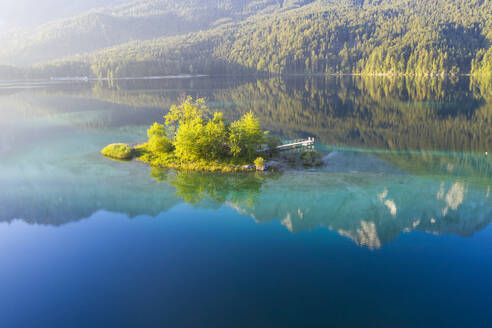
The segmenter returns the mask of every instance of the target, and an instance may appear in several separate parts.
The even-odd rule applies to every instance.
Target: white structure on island
[[[286,144],[283,144],[275,148],[278,150],[283,150],[296,148],[301,147],[311,146],[314,144],[315,140],[316,139],[310,137],[307,139],[303,139],[295,140]]]

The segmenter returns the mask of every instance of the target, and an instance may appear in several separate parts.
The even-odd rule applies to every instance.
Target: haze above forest
[[[73,0],[69,1],[63,0],[43,0],[41,5],[39,0],[2,0],[0,7],[0,22],[4,29],[14,28],[31,27],[46,23],[52,20],[65,18],[86,12],[92,9],[106,7],[125,2],[127,0]]]

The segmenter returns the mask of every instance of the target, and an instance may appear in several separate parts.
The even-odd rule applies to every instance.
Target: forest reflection
[[[67,117],[69,124],[86,129],[151,123],[162,118],[169,107],[186,96],[205,97],[212,109],[224,111],[228,119],[234,119],[251,110],[259,117],[264,127],[276,134],[287,139],[310,136],[325,144],[361,148],[391,150],[417,150],[467,152],[490,152],[492,144],[492,89],[490,81],[474,80],[469,77],[450,79],[437,78],[371,77],[298,76],[263,79],[224,77],[204,77],[192,79],[134,80],[98,81],[93,84],[63,85],[25,93],[21,91],[18,96],[12,95],[4,98],[22,103],[33,97],[31,103],[15,105],[32,112],[50,97],[63,97],[64,103],[40,107],[38,111],[60,113],[70,108],[80,108],[73,116],[93,108],[100,108],[94,113],[80,117]],[[95,101],[102,102],[109,105],[97,105]]]
[[[241,86],[233,91],[225,91],[215,97],[224,101],[232,98],[233,107],[241,113],[252,109],[270,129],[287,137],[295,137],[299,135],[308,135],[316,137],[325,144],[394,150],[487,151],[492,144],[492,104],[486,101],[488,90],[476,85],[471,88],[468,79],[450,80],[427,79],[419,81],[402,78],[389,79],[381,78],[356,78],[326,78],[281,80],[277,79],[263,80]]]
[[[168,109],[170,105],[185,95],[207,97],[210,107],[223,111],[232,119],[252,110],[258,116],[265,127],[286,138],[294,138],[302,136],[313,136],[323,143],[346,146],[396,150],[487,151],[492,144],[492,89],[489,82],[464,77],[452,79],[435,78],[373,77],[343,77],[324,76],[320,77],[279,77],[258,80],[244,79],[205,79],[179,81],[177,86],[168,81],[118,81],[108,85],[108,81],[102,81],[94,86],[92,95],[104,101],[135,106]]]
[[[190,204],[197,205],[204,201],[211,201],[221,205],[227,203],[252,209],[260,193],[263,183],[268,180],[275,181],[281,176],[281,173],[265,173],[259,172],[253,173],[213,174],[206,172],[182,171],[176,171],[164,169],[152,168],[150,176],[160,182],[165,181],[176,189],[175,195]]]
[[[178,172],[154,169],[151,173],[152,177],[175,188],[174,196],[195,207],[217,209],[223,206],[235,209],[238,213],[249,216],[259,223],[276,220],[291,232],[296,233],[321,228],[326,228],[352,240],[358,245],[375,249],[392,240],[403,232],[408,232],[416,230],[436,234],[455,234],[465,236],[471,235],[485,227],[492,220],[491,191],[491,182],[478,184],[465,178],[457,179],[450,176],[414,176],[391,170],[384,162],[375,162],[373,167],[364,172],[354,173],[353,168],[344,167],[347,154],[338,153],[333,156],[332,166],[339,168],[328,173],[324,171],[296,172],[292,171],[281,174],[266,174],[262,173],[234,175],[182,171]],[[367,161],[367,155],[359,154],[349,158],[361,162]]]
[[[10,89],[0,96],[0,151],[2,155],[2,190],[0,194],[0,221],[9,222],[18,218],[32,224],[61,225],[88,217],[99,210],[126,213],[130,218],[142,215],[156,216],[184,202],[196,207],[217,209],[223,206],[231,207],[259,222],[277,220],[290,231],[296,232],[325,227],[370,248],[380,247],[404,231],[420,230],[435,233],[470,235],[486,226],[492,218],[491,190],[492,184],[492,99],[490,83],[463,77],[456,79],[428,79],[298,76],[263,79],[226,77],[167,80],[128,80],[52,85],[45,87]],[[134,163],[115,163],[100,157],[99,149],[115,139],[130,143],[144,140],[147,126],[162,117],[171,105],[186,95],[206,98],[210,107],[224,112],[231,120],[253,109],[265,128],[286,139],[311,136],[318,140],[317,148],[325,158],[325,166],[319,170],[276,174],[217,175],[201,173],[152,170],[150,180],[147,168]]]

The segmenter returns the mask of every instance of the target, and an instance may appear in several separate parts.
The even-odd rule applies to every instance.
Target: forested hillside
[[[195,31],[206,30],[231,21],[237,22],[251,15],[267,12],[273,12],[281,7],[279,0],[179,0],[136,0],[119,5],[95,9],[81,15],[44,24],[32,30],[27,29],[5,34],[0,34],[0,42],[7,46],[0,48],[0,63],[7,64],[23,65],[61,58],[70,55],[92,51],[128,42],[134,40],[146,40],[165,36],[180,35]],[[295,4],[297,1],[285,1]]]
[[[62,53],[69,41],[76,44],[69,47],[72,53],[81,53],[113,44],[124,44],[94,52],[74,56],[38,65],[28,73],[32,76],[57,76],[80,75],[110,77],[180,74],[280,74],[333,73],[431,75],[472,73],[490,78],[492,74],[492,0],[255,0],[189,0],[177,2],[170,0],[133,1],[107,10],[79,17],[77,22],[86,18],[85,24],[76,24],[74,20],[66,21],[65,33],[53,32],[56,38],[42,38],[39,44],[33,43],[23,48],[26,56],[33,53],[42,54],[43,59],[56,58],[55,54]],[[77,30],[77,37],[73,37],[73,30]]]

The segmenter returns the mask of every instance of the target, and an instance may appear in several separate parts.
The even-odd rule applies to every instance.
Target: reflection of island
[[[110,87],[103,85],[32,90],[0,96],[0,145],[0,221],[9,222],[18,218],[33,224],[59,225],[84,218],[101,209],[125,213],[130,217],[141,215],[155,216],[183,202],[205,208],[232,207],[260,222],[277,220],[293,233],[325,227],[350,238],[360,245],[377,248],[405,231],[420,230],[435,233],[469,235],[485,227],[492,218],[492,156],[482,154],[492,146],[492,100],[489,89],[467,82],[434,80],[430,82],[380,79],[342,79],[321,77],[232,82],[212,80],[171,82],[147,81],[145,85],[134,85],[124,81]],[[161,172],[153,170],[152,175],[161,180],[149,179],[149,171],[139,166],[114,163],[101,159],[98,153],[101,147],[114,140],[129,142],[145,137],[145,127],[163,116],[163,111],[185,91],[189,94],[208,97],[210,107],[219,109],[234,118],[252,108],[266,127],[284,136],[316,136],[325,143],[338,145],[319,148],[325,153],[327,165],[321,170],[309,172],[288,172],[278,176],[252,174],[218,178],[208,174]],[[362,152],[346,151],[347,146],[365,148]],[[415,152],[400,151],[405,149],[424,150]]]
[[[468,183],[466,179],[457,181],[451,176],[443,176],[439,179],[406,175],[374,159],[371,167],[360,166],[356,163],[347,168],[345,157],[349,156],[352,164],[356,158],[364,166],[368,160],[365,155],[338,153],[330,157],[331,165],[329,171],[289,172],[271,177],[266,175],[227,176],[203,173],[182,172],[174,173],[162,172],[157,176],[168,181],[177,190],[176,195],[195,206],[216,207],[224,205],[234,208],[243,214],[250,215],[258,222],[278,220],[290,231],[295,232],[325,227],[351,239],[359,245],[378,249],[382,244],[391,240],[403,232],[418,230],[439,234],[446,233],[468,236],[486,226],[492,219],[492,198],[490,194],[492,183],[488,181],[489,185]]]
[[[409,175],[377,158],[363,153],[341,152],[331,152],[326,156],[327,166],[321,170],[305,171],[288,171],[281,174],[248,173],[242,174],[220,174],[152,169],[150,179],[147,171],[140,166],[109,162],[97,162],[95,158],[88,158],[81,168],[79,162],[65,163],[65,169],[54,172],[45,166],[48,178],[40,172],[25,172],[34,175],[21,182],[16,179],[5,179],[0,198],[0,221],[19,219],[35,224],[59,225],[84,218],[101,209],[116,212],[126,213],[130,217],[145,215],[155,216],[183,202],[202,208],[218,209],[222,206],[230,207],[261,222],[277,220],[291,232],[309,231],[320,227],[329,229],[349,238],[359,245],[377,249],[403,232],[418,230],[439,234],[454,234],[468,236],[485,227],[492,219],[492,180],[480,177],[480,171],[471,172],[466,176],[457,178],[453,174],[425,175]]]
[[[242,207],[246,209],[253,208],[261,192],[261,187],[265,181],[275,181],[280,175],[280,173],[260,173],[242,172],[231,174],[211,174],[206,172],[186,171],[169,171],[165,169],[158,169],[154,168],[151,172],[151,176],[159,181],[165,181],[176,189],[175,195],[183,200],[187,203],[198,206],[205,204],[209,206],[216,207],[226,204],[231,205],[236,208]]]

